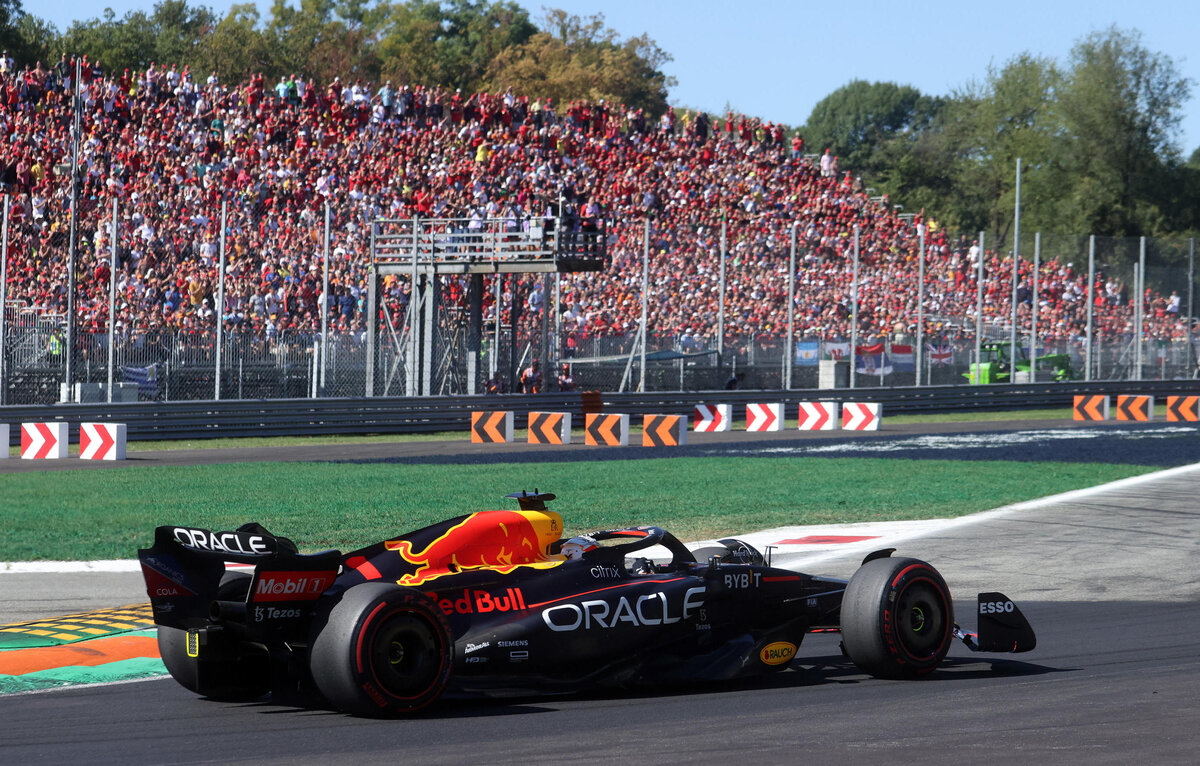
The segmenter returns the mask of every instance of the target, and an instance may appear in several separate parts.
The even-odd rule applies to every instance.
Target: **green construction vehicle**
[[[984,342],[981,347],[981,361],[970,365],[968,372],[963,374],[971,384],[1009,383],[1012,364],[1010,350],[1012,346],[1011,341]],[[1072,365],[1070,354],[1047,354],[1036,357],[1038,375],[1051,373],[1054,381],[1075,380],[1078,376]],[[1025,373],[1021,378],[1031,380],[1032,361],[1025,353],[1024,349],[1018,344],[1015,367],[1018,374]]]

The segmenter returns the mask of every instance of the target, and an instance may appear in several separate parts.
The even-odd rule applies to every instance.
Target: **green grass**
[[[678,458],[650,460],[463,466],[383,464],[260,463],[193,466],[128,466],[120,470],[19,473],[0,476],[0,561],[132,558],[138,547],[149,545],[155,525],[184,524],[224,530],[254,520],[276,533],[293,538],[305,549],[354,548],[464,512],[512,506],[502,495],[536,487],[560,495],[551,507],[563,514],[568,532],[635,524],[657,523],[687,540],[782,526],[820,523],[953,517],[1148,472],[1149,467],[1105,464],[921,461],[803,458]]]

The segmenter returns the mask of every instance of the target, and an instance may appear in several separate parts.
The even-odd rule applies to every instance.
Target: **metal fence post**
[[[650,216],[646,216],[645,227],[642,236],[642,345],[641,371],[638,378],[638,391],[646,394],[646,338],[648,334],[646,330],[647,305],[650,299],[649,293],[650,283]]]
[[[67,272],[67,304],[65,358],[65,384],[60,393],[60,400],[66,402],[73,401],[73,395],[75,347],[78,341],[76,331],[76,261],[78,213],[79,173],[79,145],[81,138],[81,114],[82,108],[81,85],[81,60],[76,58],[74,76],[74,92],[72,104],[73,119],[72,136],[71,181],[69,234]]]
[[[718,365],[723,364],[724,334],[726,279],[726,254],[727,232],[727,222],[723,213],[722,219],[719,272],[719,294],[717,340]]]
[[[1012,253],[1012,285],[1011,293],[1012,309],[1009,352],[1010,358],[1010,383],[1016,383],[1017,315],[1017,293],[1019,266],[1020,232],[1020,204],[1021,170],[1022,159],[1018,157],[1016,161],[1016,178],[1014,224],[1014,241]]]
[[[6,193],[3,197],[3,218],[0,227],[0,405],[6,404],[7,384],[6,349],[7,264],[8,244],[8,229],[10,197]],[[0,448],[7,448],[7,445],[0,445]]]
[[[980,230],[978,239],[979,255],[977,267],[976,323],[975,342],[975,376],[974,383],[979,383],[982,348],[982,342],[983,320],[982,316],[983,300],[983,285],[985,274],[986,251],[985,242],[985,232]]]
[[[1095,275],[1095,235],[1090,235],[1089,239],[1088,262],[1088,301],[1086,313],[1086,347],[1085,352],[1086,364],[1085,381],[1092,380],[1093,368],[1094,336]]]
[[[419,386],[418,365],[419,310],[422,304],[421,298],[422,292],[419,287],[418,265],[419,237],[419,220],[414,217],[411,221],[413,236],[411,259],[411,278],[409,302],[409,329],[406,372],[406,392],[408,396],[416,396],[420,394]]]
[[[1193,353],[1192,340],[1192,329],[1193,319],[1195,315],[1193,302],[1194,296],[1194,238],[1189,238],[1189,255],[1188,280],[1186,334],[1185,365],[1184,374],[1189,377],[1193,376],[1193,368],[1192,359]]]
[[[117,217],[118,213],[118,199],[114,196],[112,203],[112,215],[111,230],[108,317],[107,390],[107,402],[112,404],[113,398],[115,349],[116,335],[116,282],[118,235]]]
[[[1135,366],[1135,380],[1142,381],[1144,357],[1143,353],[1145,302],[1145,286],[1146,236],[1141,236],[1140,242],[1138,271],[1135,275],[1135,287],[1137,291],[1136,310],[1134,327],[1136,338]]]
[[[1037,374],[1037,348],[1038,336],[1037,332],[1039,301],[1038,297],[1039,287],[1040,247],[1040,232],[1036,232],[1035,237],[1031,316],[1030,383],[1036,382]]]
[[[224,295],[226,256],[227,206],[227,200],[222,199],[221,222],[219,245],[219,259],[216,309],[215,314],[215,333],[214,338],[215,350],[214,400],[221,400],[221,392],[222,356],[223,344],[223,313],[225,304]]]
[[[378,321],[378,312],[376,304],[375,276],[376,239],[378,226],[378,222],[372,221],[370,233],[370,255],[368,265],[368,316],[364,318],[364,334],[366,366],[365,374],[364,395],[368,397],[374,397],[375,381],[376,353],[375,343],[376,339],[376,328]]]
[[[852,303],[849,382],[851,390],[856,387],[857,347],[857,324],[859,301],[859,249],[860,243],[859,239],[860,233],[859,225],[855,223],[854,230],[853,253],[852,290],[851,297]]]
[[[494,340],[489,355],[489,372],[494,378],[499,372],[499,353],[501,341],[501,303],[503,291],[503,273],[497,273],[493,278],[494,303],[493,316],[494,322],[493,326]],[[410,296],[410,312],[413,305],[413,296]]]
[[[321,323],[320,362],[318,390],[320,395],[324,397],[326,390],[326,383],[328,352],[328,343],[329,301],[329,268],[331,225],[331,209],[327,200],[324,207],[323,266],[321,302]]]
[[[917,330],[914,362],[915,374],[915,385],[919,387],[921,383],[922,359],[924,320],[923,308],[924,300],[925,278],[926,238],[926,225],[922,223],[919,233],[918,285]]]
[[[791,228],[787,302],[787,335],[785,345],[785,389],[791,389],[793,380],[794,354],[795,347],[794,306],[796,266],[797,232],[797,225],[794,221]]]

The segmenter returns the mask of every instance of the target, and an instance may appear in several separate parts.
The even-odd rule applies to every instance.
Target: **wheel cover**
[[[899,644],[906,655],[914,660],[921,661],[935,658],[944,646],[948,628],[946,600],[941,590],[932,581],[922,578],[906,584],[897,596],[895,609],[896,619],[895,633]]]
[[[379,686],[388,693],[401,698],[418,697],[436,685],[441,674],[443,658],[442,643],[434,626],[422,616],[411,612],[399,612],[385,619],[376,631],[369,649],[370,666]]]

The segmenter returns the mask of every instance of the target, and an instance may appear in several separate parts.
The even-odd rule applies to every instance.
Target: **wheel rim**
[[[391,616],[378,628],[371,649],[371,665],[380,686],[394,696],[404,698],[420,696],[435,685],[440,674],[443,662],[441,641],[435,628],[428,620],[416,614],[404,612]]]
[[[944,644],[947,624],[945,599],[940,590],[930,581],[920,580],[910,584],[902,590],[897,599],[895,613],[897,617],[896,634],[903,651],[912,659],[923,660],[937,656]]]

